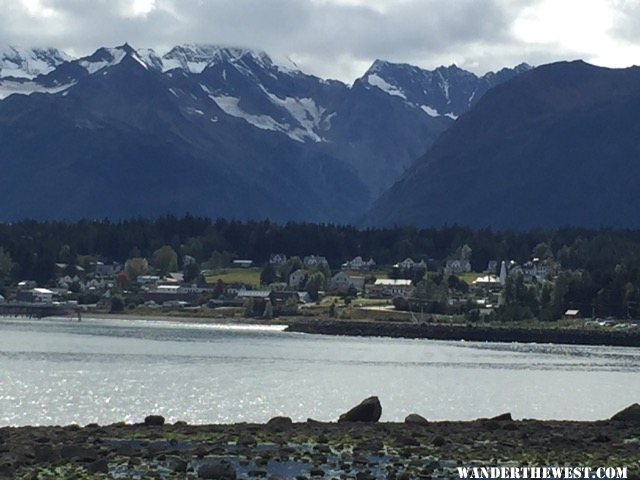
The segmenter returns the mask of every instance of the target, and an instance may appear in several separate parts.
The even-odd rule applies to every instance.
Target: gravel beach
[[[146,424],[128,425],[0,428],[0,478],[29,479],[168,479],[191,478],[240,479],[389,479],[458,478],[456,467],[461,465],[502,466],[626,466],[631,478],[640,478],[640,421],[629,415],[625,419],[589,422],[513,420],[506,414],[499,417],[468,422],[429,422],[418,416],[410,416],[405,423],[350,422],[332,423],[315,422],[293,423],[286,417],[276,417],[266,424],[201,425],[163,424],[163,417],[149,417]]]

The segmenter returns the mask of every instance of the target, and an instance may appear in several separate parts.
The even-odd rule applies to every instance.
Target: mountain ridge
[[[68,60],[32,78],[0,78],[0,135],[6,142],[0,150],[0,165],[13,193],[0,220],[15,220],[26,216],[36,218],[75,218],[87,215],[98,217],[189,211],[211,216],[350,222],[364,213],[373,198],[392,183],[454,120],[449,115],[429,112],[431,101],[420,81],[406,82],[400,68],[388,62],[376,66],[380,80],[402,91],[404,98],[379,88],[360,78],[351,86],[304,73],[294,65],[282,65],[263,52],[239,48],[191,45],[175,47],[162,56],[149,49],[137,49],[126,43],[116,47],[101,47],[88,56]],[[152,177],[158,186],[134,194],[137,199],[129,209],[121,203],[108,204],[103,200],[119,189],[117,179],[103,165],[118,167],[144,184]],[[469,73],[465,82],[451,80],[451,95],[459,88],[474,91],[484,88],[481,78]],[[63,186],[63,190],[80,189],[72,198],[56,200],[48,181]],[[37,187],[39,200],[31,200],[27,191]],[[125,178],[120,182],[134,190],[135,179]],[[60,169],[52,169],[38,155],[57,163]],[[416,66],[413,75],[429,76]],[[172,178],[176,186],[172,190],[164,178]],[[31,177],[20,162],[31,165]],[[421,105],[408,99],[419,96]],[[446,71],[437,75],[448,81]],[[173,172],[185,170],[183,178]],[[49,175],[40,177],[40,168]],[[494,80],[505,81],[508,74]]]
[[[639,227],[640,223],[634,213],[640,202],[631,179],[640,174],[640,151],[634,139],[640,134],[640,123],[636,113],[640,105],[640,68],[610,69],[575,61],[555,63],[539,67],[493,89],[447,131],[442,134],[426,154],[376,202],[362,222],[367,225],[411,224],[421,226],[460,224],[477,227],[529,229],[571,226],[594,227]]]

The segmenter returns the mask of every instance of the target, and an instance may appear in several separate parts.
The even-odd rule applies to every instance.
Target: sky
[[[261,49],[277,58],[290,57],[303,71],[327,78],[335,78],[349,82],[362,75],[375,59],[407,63],[426,68],[455,64],[478,74],[525,62],[535,66],[555,61],[580,59],[603,66],[624,67],[640,63],[640,0],[0,0],[0,44],[25,46],[55,46],[75,56],[88,54],[101,46],[116,46],[127,42],[136,48],[154,48],[161,53],[178,44],[201,43]]]

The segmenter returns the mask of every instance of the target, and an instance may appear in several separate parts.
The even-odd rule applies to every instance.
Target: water
[[[339,414],[369,395],[379,395],[383,408],[383,421],[400,421],[412,411],[434,420],[465,420],[511,412],[515,418],[594,420],[606,417],[640,399],[640,349],[584,346],[512,344],[318,336],[282,332],[278,327],[240,327],[220,325],[191,325],[169,322],[84,319],[81,323],[63,319],[33,321],[0,319],[0,425],[138,422],[151,413],[163,414],[169,421],[183,420],[192,423],[263,422],[276,415],[287,415],[300,422],[310,417],[320,420],[335,420]]]

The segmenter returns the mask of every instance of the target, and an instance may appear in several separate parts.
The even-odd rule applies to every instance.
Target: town
[[[118,222],[88,221],[73,223],[24,222],[0,225],[0,300],[4,314],[32,312],[36,317],[54,310],[84,313],[243,319],[287,322],[287,317],[299,317],[416,322],[425,321],[533,325],[539,321],[545,325],[604,326],[619,329],[634,328],[640,315],[640,240],[630,231],[565,229],[527,232],[496,232],[458,227],[422,230],[404,227],[362,230],[349,226],[261,222],[243,222],[186,216]]]
[[[473,250],[465,244],[443,260],[405,258],[392,265],[380,265],[372,258],[357,256],[333,267],[323,255],[313,254],[301,257],[274,253],[263,266],[250,259],[238,259],[228,254],[213,255],[211,260],[200,266],[193,256],[185,255],[180,259],[173,248],[165,245],[154,252],[151,258],[133,257],[123,263],[92,261],[84,265],[56,262],[52,284],[40,285],[31,280],[19,281],[8,298],[0,296],[0,303],[6,307],[45,305],[73,307],[79,311],[108,313],[163,314],[209,317],[270,319],[289,316],[322,316],[336,318],[424,321],[427,313],[430,319],[469,321],[496,319],[499,309],[537,299],[550,301],[562,266],[549,258],[534,257],[522,264],[509,260],[490,260],[483,272],[472,272],[470,258]],[[595,307],[584,309],[577,305],[560,312],[559,320],[586,320],[586,324],[613,325],[617,328],[637,328],[639,324],[630,318],[614,322],[612,318],[597,318]]]

